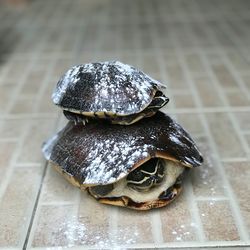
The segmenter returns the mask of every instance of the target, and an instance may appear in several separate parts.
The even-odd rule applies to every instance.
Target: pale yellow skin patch
[[[160,194],[165,191],[170,187],[174,185],[178,177],[184,171],[185,167],[181,164],[166,160],[163,160],[165,164],[165,168],[164,173],[165,176],[161,184],[152,188],[149,190],[144,192],[135,190],[130,187],[128,187],[127,183],[126,178],[124,178],[115,183],[114,184],[114,188],[111,192],[106,195],[100,198],[119,197],[126,196],[133,200],[135,202],[145,202],[155,200],[157,200]],[[97,197],[94,195],[97,199],[101,197]]]

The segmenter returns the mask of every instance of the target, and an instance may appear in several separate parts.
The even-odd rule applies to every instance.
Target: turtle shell
[[[81,124],[75,125],[70,121],[65,128],[44,144],[43,148],[44,156],[54,164],[61,173],[63,173],[68,180],[75,185],[80,186],[104,185],[116,182],[127,175],[134,169],[153,157],[158,157],[178,162],[187,167],[196,167],[202,164],[203,159],[195,143],[184,129],[167,115],[161,112],[157,112],[155,116],[143,120],[129,126],[114,125],[110,126],[107,122],[93,122],[85,125]]]
[[[138,113],[145,109],[151,102],[157,90],[162,91],[165,87],[160,83],[144,73],[129,65],[116,61],[107,61],[78,65],[73,67],[66,72],[59,81],[52,95],[53,102],[66,110],[77,113],[96,113],[105,112],[111,115],[118,115],[125,116]]]

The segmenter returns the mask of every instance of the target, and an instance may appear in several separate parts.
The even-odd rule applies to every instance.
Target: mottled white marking
[[[52,95],[53,102],[58,105],[60,105],[68,88],[72,90],[73,94],[76,84],[82,84],[82,90],[83,92],[82,97],[87,94],[83,91],[87,91],[84,85],[88,84],[87,90],[91,91],[92,96],[87,101],[83,98],[77,99],[77,101],[70,104],[72,110],[79,110],[83,112],[96,112],[107,111],[122,115],[126,115],[140,112],[149,105],[152,99],[152,88],[162,90],[166,87],[161,83],[142,72],[131,66],[117,61],[104,61],[106,62],[84,64],[75,66],[68,70],[58,83],[57,86]],[[85,81],[79,82],[82,79],[78,76],[84,73],[90,73],[96,76],[95,80],[92,80],[93,84],[86,83]],[[64,105],[70,105],[68,104],[64,104],[63,108],[70,108]],[[77,97],[74,96],[69,96],[73,99]],[[104,101],[108,99],[108,103]]]
[[[64,78],[60,85],[57,85],[55,90],[54,91],[52,95],[52,99],[55,104],[60,104],[62,98],[65,93],[68,86],[68,79],[70,78],[71,83],[74,84],[79,80],[78,76],[79,70],[79,66],[73,66],[71,69],[66,72],[63,78]]]
[[[101,183],[99,182],[106,183],[112,183],[117,179],[112,178],[113,174],[113,166],[109,166],[110,163],[115,162],[116,164],[116,171],[120,173],[119,177],[127,175],[127,167],[128,165],[132,167],[138,160],[140,157],[144,158],[148,157],[147,151],[151,146],[149,145],[135,146],[136,142],[136,138],[128,137],[126,142],[116,142],[115,144],[113,139],[108,139],[100,143],[92,145],[93,149],[85,160],[90,163],[89,164],[84,171],[86,174],[85,183],[92,184]],[[104,156],[99,154],[97,154],[102,151],[105,152],[109,152],[109,154]],[[123,162],[127,162],[126,166]]]

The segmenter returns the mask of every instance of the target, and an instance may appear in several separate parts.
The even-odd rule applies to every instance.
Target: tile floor
[[[0,4],[0,206],[0,249],[7,249],[82,248],[161,248],[170,247],[187,248],[196,247],[207,248],[217,246],[246,249],[250,243],[250,78],[250,1],[245,0],[197,1],[172,0],[51,0],[37,1],[25,0],[2,0]],[[72,65],[91,61],[117,59],[136,66],[168,85],[168,94],[171,100],[165,111],[175,117],[192,135],[198,143],[205,157],[205,163],[201,168],[193,171],[185,183],[185,190],[176,202],[166,208],[153,211],[140,213],[128,210],[99,204],[69,184],[47,164],[41,153],[41,143],[65,123],[58,109],[52,105],[50,98],[51,92],[62,73]]]

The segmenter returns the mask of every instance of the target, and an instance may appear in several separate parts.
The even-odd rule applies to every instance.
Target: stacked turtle
[[[181,182],[187,170],[201,165],[203,160],[200,152],[192,139],[184,129],[167,115],[158,110],[167,104],[169,100],[164,94],[165,86],[144,73],[129,65],[116,61],[100,62],[75,66],[66,72],[57,84],[52,96],[53,102],[63,109],[63,113],[69,121],[66,126],[43,145],[43,151],[46,158],[64,177],[74,185],[85,190],[101,203],[123,206],[139,210],[146,210],[165,206],[175,199],[181,192]]]

